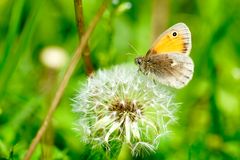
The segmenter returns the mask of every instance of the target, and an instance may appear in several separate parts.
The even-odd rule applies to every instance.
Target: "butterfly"
[[[159,36],[152,46],[147,52],[145,56],[137,57],[134,62],[139,66],[139,70],[146,75],[153,75],[154,79],[165,85],[178,89],[183,87],[188,84],[188,83],[192,78],[194,70],[194,64],[192,60],[189,56],[191,49],[192,45],[191,38],[191,33],[189,29],[186,24],[182,23],[177,23],[168,29]]]

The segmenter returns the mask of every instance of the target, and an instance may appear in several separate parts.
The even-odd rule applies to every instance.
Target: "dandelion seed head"
[[[133,155],[140,155],[146,153],[150,153],[156,149],[162,137],[169,133],[168,126],[176,120],[174,113],[177,110],[178,104],[173,101],[173,94],[165,87],[160,84],[157,84],[145,76],[138,72],[136,67],[126,64],[113,67],[112,69],[99,71],[92,77],[81,87],[74,100],[73,109],[78,115],[78,119],[75,127],[84,142],[97,146],[101,145],[111,149],[109,144],[115,141],[119,143],[127,143],[132,151]]]
[[[67,52],[62,48],[55,46],[50,46],[43,49],[40,55],[40,60],[44,66],[45,66],[52,69],[56,70],[60,69],[64,67],[68,60]]]

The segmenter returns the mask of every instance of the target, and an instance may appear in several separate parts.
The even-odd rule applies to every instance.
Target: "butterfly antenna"
[[[129,43],[127,44],[133,49],[135,53],[132,55],[137,55],[139,52],[134,46]]]

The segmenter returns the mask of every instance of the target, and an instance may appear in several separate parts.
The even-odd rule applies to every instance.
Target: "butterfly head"
[[[135,58],[135,64],[136,64],[140,66],[142,65],[143,61],[143,57],[139,57]]]
[[[135,65],[136,63],[139,67],[139,69],[138,70],[145,74],[149,73],[148,72],[147,68],[149,68],[149,64],[148,59],[144,56],[140,57],[135,58]]]

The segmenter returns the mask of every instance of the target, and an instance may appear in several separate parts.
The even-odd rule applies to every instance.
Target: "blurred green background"
[[[95,70],[127,62],[134,63],[134,58],[140,55],[144,55],[151,45],[151,43],[159,34],[172,25],[178,22],[183,22],[188,25],[192,33],[192,46],[191,56],[195,64],[195,69],[193,80],[183,89],[176,91],[176,101],[182,103],[177,115],[178,123],[171,126],[172,133],[161,142],[158,152],[143,158],[147,159],[158,159],[201,160],[205,159],[218,160],[235,160],[240,159],[240,40],[239,36],[240,24],[240,0],[212,0],[208,1],[192,0],[113,0],[98,24],[89,42],[89,46],[91,53],[91,62]],[[62,77],[67,65],[79,42],[75,18],[74,1],[64,0],[54,0],[50,1],[42,0],[0,0],[0,159],[22,159],[45,116],[54,93]],[[86,80],[86,68],[82,59],[71,79],[47,132],[34,154],[32,159],[102,159],[96,155],[91,157],[92,151],[88,146],[82,143],[73,129],[73,124],[76,117],[71,111],[71,101],[80,85]],[[84,19],[86,28],[101,4],[102,0],[83,0]],[[56,62],[50,57],[50,62],[46,62],[44,55],[52,54],[50,52],[56,52],[60,60]],[[135,48],[137,52],[131,46]]]

